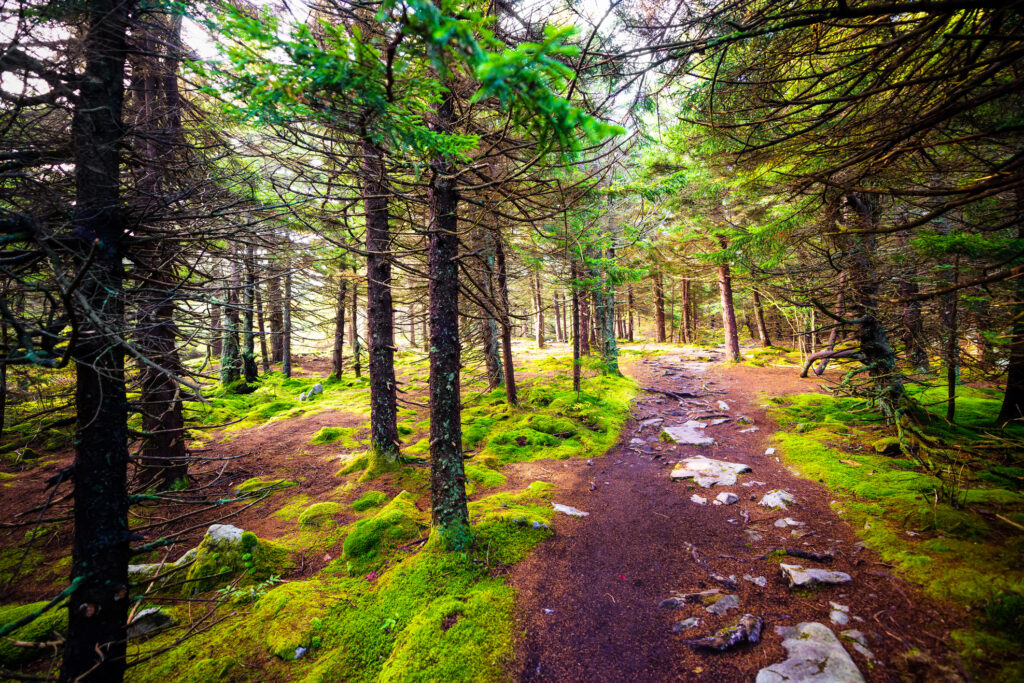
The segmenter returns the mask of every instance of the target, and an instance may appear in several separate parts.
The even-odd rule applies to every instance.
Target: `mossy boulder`
[[[263,644],[270,653],[286,661],[295,660],[297,647],[310,648],[315,645],[316,633],[322,628],[324,616],[328,615],[331,595],[319,581],[300,581],[280,585],[267,592],[255,604],[253,618],[260,624],[259,629]]]
[[[329,521],[340,511],[341,507],[339,503],[328,501],[311,504],[299,515],[298,520],[299,525],[303,527],[315,527],[323,525]]]
[[[348,570],[351,575],[363,574],[379,567],[386,558],[389,550],[418,536],[421,526],[419,522],[420,514],[414,503],[413,496],[404,490],[372,517],[359,521],[344,541],[343,548]]]
[[[233,576],[245,573],[247,580],[260,581],[287,571],[292,564],[287,551],[266,540],[261,540],[254,534],[230,525],[217,524],[211,526],[196,550],[195,562],[189,569],[183,589],[185,596],[210,590],[228,582]]]
[[[889,456],[896,456],[901,455],[902,451],[899,439],[894,437],[884,437],[872,442],[871,446],[876,453]]]
[[[26,662],[52,653],[53,649],[42,649],[17,647],[12,644],[12,640],[31,642],[44,642],[60,640],[67,629],[67,610],[63,608],[53,608],[0,640],[0,665],[7,667],[18,666]],[[5,626],[10,623],[17,621],[45,607],[46,601],[21,605],[11,605],[0,607],[0,626]]]
[[[351,504],[352,508],[356,511],[361,512],[380,505],[387,501],[387,496],[383,492],[372,490],[366,492],[358,499]]]

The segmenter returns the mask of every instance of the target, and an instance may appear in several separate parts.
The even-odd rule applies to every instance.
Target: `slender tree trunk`
[[[293,331],[292,320],[292,271],[289,263],[284,276],[284,289],[282,311],[282,374],[286,377],[292,377],[292,335]]]
[[[609,374],[616,376],[620,375],[618,363],[618,350],[614,324],[615,320],[615,289],[607,272],[602,272],[599,282],[598,292],[602,302],[603,314],[603,328],[601,332],[602,337],[603,359],[605,366],[605,371]],[[605,253],[609,263],[615,263],[615,251],[610,246]]]
[[[471,542],[464,473],[461,426],[459,311],[458,240],[457,208],[459,199],[452,165],[442,157],[433,162],[433,178],[430,190],[431,221],[429,234],[430,365],[430,439],[432,519],[449,549],[462,549]],[[437,108],[437,129],[443,133],[450,133],[454,126],[454,95],[446,90]]]
[[[560,343],[564,341],[562,328],[560,298],[560,293],[556,290],[553,297],[555,328],[555,335],[556,341]]]
[[[660,271],[656,271],[653,276],[655,303],[656,342],[662,343],[666,341],[665,316],[665,302],[664,295],[663,276]]]
[[[352,361],[354,374],[357,378],[361,377],[362,366],[361,365],[361,348],[360,339],[358,331],[359,324],[358,319],[358,297],[359,293],[358,280],[353,278],[352,285],[351,318],[350,331],[350,345],[352,349]],[[352,271],[356,272],[355,267]]]
[[[255,276],[254,253],[252,245],[247,245],[244,264],[245,276],[245,281],[243,293],[243,311],[242,350],[241,356],[244,381],[249,385],[257,381],[258,371],[255,355],[254,313],[255,305]]]
[[[570,263],[571,273],[571,308],[573,335],[573,390],[579,394],[581,387],[581,375],[580,360],[581,356],[580,311],[580,304],[578,292],[578,284],[579,274],[578,265],[575,259],[571,259]]]
[[[271,262],[270,269],[270,276],[268,280],[268,300],[271,346],[271,359],[273,363],[282,363],[284,356],[284,311],[280,269],[276,263]]]
[[[770,347],[771,343],[766,324],[764,314],[762,301],[759,293],[757,289],[753,289],[752,293],[755,322],[756,320],[758,338],[762,347]]]
[[[339,272],[339,280],[337,296],[334,339],[332,357],[332,371],[331,376],[335,378],[341,378],[344,364],[343,353],[347,297],[347,283],[343,272]]]
[[[536,341],[538,349],[543,349],[545,344],[544,333],[544,325],[545,327],[543,304],[541,292],[541,285],[539,273],[533,273],[532,281],[533,287],[534,303],[536,314],[535,318],[536,322]]]
[[[738,330],[736,320],[730,270],[728,263],[723,262],[718,267],[718,280],[721,302],[723,327],[726,350],[726,360],[730,362],[738,362],[740,359],[738,337]],[[728,246],[725,237],[719,237],[719,243],[724,251]]]
[[[959,375],[959,347],[958,292],[954,291],[942,297],[943,317],[945,340],[945,361],[947,373],[947,395],[946,418],[949,422],[953,422],[955,418],[956,398],[956,388]],[[959,265],[956,257],[950,285],[955,287],[958,277]]]
[[[683,343],[687,344],[691,343],[690,322],[690,283],[688,279],[683,279],[681,285],[681,339]]]
[[[84,64],[71,124],[75,185],[73,247],[78,270],[91,260],[77,291],[86,311],[78,311],[79,337],[71,353],[76,370],[75,402],[77,421],[73,470],[74,531],[67,634],[64,639],[60,681],[121,681],[125,671],[127,613],[130,603],[128,581],[129,542],[127,472],[128,459],[127,400],[124,373],[124,354],[123,261],[124,228],[120,192],[120,149],[123,133],[122,112],[126,55],[126,34],[131,3],[120,0],[91,0],[83,6],[87,25],[80,58]]]
[[[223,314],[224,326],[220,371],[221,383],[226,386],[237,382],[241,377],[241,367],[239,329],[240,325],[238,293],[240,288],[241,279],[238,265],[236,260],[232,265],[232,273]]]
[[[627,287],[627,309],[628,315],[627,338],[629,342],[634,342],[634,300],[632,286],[630,283]]]
[[[518,402],[517,390],[515,380],[511,341],[512,337],[512,328],[510,314],[510,306],[507,277],[507,269],[506,258],[502,234],[495,230],[494,236],[497,282],[501,313],[501,342],[503,357],[503,367],[505,383],[506,399],[508,405],[517,406]]]
[[[591,317],[587,297],[582,295],[577,291],[576,294],[577,301],[580,311],[579,320],[578,335],[580,338],[580,350],[582,355],[589,356],[591,349]]]
[[[219,358],[222,353],[222,336],[223,332],[221,328],[221,305],[215,301],[209,304],[210,330],[211,330],[209,339],[208,348],[209,356]]]
[[[260,287],[257,285],[254,290],[258,330],[260,343],[261,361],[263,371],[265,375],[271,371],[270,356],[268,353],[268,348],[266,332],[266,326],[264,310]]]

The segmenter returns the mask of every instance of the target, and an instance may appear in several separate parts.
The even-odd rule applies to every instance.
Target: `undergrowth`
[[[818,394],[794,395],[775,400],[774,416],[784,429],[774,436],[780,455],[807,477],[822,481],[836,496],[835,508],[879,555],[932,597],[960,605],[974,615],[972,627],[951,633],[961,654],[978,668],[1004,661],[1001,671],[987,673],[987,680],[1024,680],[1024,666],[1019,655],[1024,633],[1017,610],[1024,605],[1024,500],[1019,473],[1023,442],[1018,431],[995,434],[991,426],[1000,406],[995,395],[985,390],[960,387],[957,422],[952,425],[936,419],[926,427],[926,435],[945,444],[944,452],[964,454],[959,463],[908,458],[891,448],[888,433],[865,401]],[[956,498],[949,497],[943,468],[960,467]],[[991,439],[1017,443],[1012,450],[992,449]],[[926,403],[934,390],[916,388],[917,397]],[[945,410],[938,402],[928,410]]]

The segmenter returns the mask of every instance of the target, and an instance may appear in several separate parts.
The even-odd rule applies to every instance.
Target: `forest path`
[[[835,633],[854,627],[867,634],[876,661],[870,662],[847,643],[846,648],[867,681],[894,680],[899,674],[892,662],[912,647],[935,652],[947,630],[936,608],[907,583],[889,574],[874,554],[862,549],[853,530],[829,508],[830,492],[820,484],[798,477],[766,451],[775,428],[763,405],[769,396],[818,390],[817,380],[800,380],[794,368],[758,368],[694,361],[692,357],[672,355],[628,364],[623,369],[644,387],[708,394],[701,400],[680,401],[645,390],[638,398],[619,445],[595,461],[539,461],[514,467],[518,481],[546,480],[557,484],[554,500],[590,513],[584,518],[555,515],[554,536],[512,570],[511,581],[519,591],[521,640],[518,645],[518,675],[521,681],[655,681],[684,680],[753,681],[760,669],[788,658],[774,627],[816,621],[832,627]],[[834,561],[823,563],[789,557],[784,562],[847,572],[853,583],[793,592],[778,571],[779,559],[756,559],[778,547],[834,553]],[[705,430],[718,444],[700,448],[659,442],[659,428],[642,428],[641,419],[663,418],[665,426],[679,425],[719,400],[728,402],[731,421]],[[751,466],[734,486],[705,489],[669,478],[673,464],[696,454]],[[734,625],[745,612],[764,618],[762,641],[718,653],[695,652],[682,642]],[[702,605],[686,605],[679,609],[658,608],[664,598],[714,588],[739,596],[740,608],[721,615],[708,614]],[[757,505],[762,496],[775,488],[788,491],[799,501],[786,512]],[[852,619],[846,627],[830,623],[830,600],[848,606]],[[722,491],[735,492],[741,500],[733,505],[712,505],[713,498]],[[700,624],[681,633],[673,633],[673,623],[691,616],[700,617]],[[709,572],[737,578],[737,587],[730,590],[710,577]],[[734,420],[741,415],[752,419],[758,430],[744,433]],[[787,516],[805,524],[794,529],[775,527],[774,522]],[[763,587],[741,578],[746,574],[767,579]],[[694,493],[708,498],[706,506],[689,501]],[[765,485],[742,486],[754,480]]]

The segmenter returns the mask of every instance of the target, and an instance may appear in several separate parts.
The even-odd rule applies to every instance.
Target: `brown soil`
[[[706,429],[719,443],[713,447],[697,449],[652,441],[658,430],[639,433],[637,419],[627,423],[620,445],[591,464],[581,461],[540,461],[514,466],[518,481],[545,480],[557,484],[556,501],[591,513],[584,519],[558,515],[553,525],[556,535],[510,572],[520,597],[519,679],[523,681],[659,681],[684,680],[751,681],[762,667],[787,658],[774,627],[815,620],[829,625],[830,600],[850,607],[850,627],[871,635],[870,648],[879,660],[872,663],[847,647],[867,681],[897,680],[901,675],[900,654],[913,648],[943,656],[949,630],[960,625],[905,581],[892,575],[874,553],[859,548],[856,533],[829,508],[830,492],[820,483],[799,478],[765,450],[775,428],[760,405],[770,396],[818,390],[820,379],[799,379],[794,369],[735,366],[682,367],[666,358],[627,365],[624,369],[646,387],[701,392],[702,385],[730,404],[730,415],[751,417],[760,430],[743,434],[732,422]],[[719,490],[669,480],[672,464],[701,450],[709,457],[745,463],[754,470],[729,489],[742,498],[729,507],[709,504]],[[756,559],[779,547],[833,553],[835,560],[825,563],[789,557],[785,562],[848,572],[853,578],[852,584],[792,592],[778,570],[779,559]],[[735,624],[745,612],[764,618],[763,641],[720,653],[697,653],[682,642]],[[697,605],[661,610],[658,602],[677,593],[713,589],[740,595],[741,609],[716,617]],[[664,417],[666,425],[683,423],[686,411],[676,400],[646,392],[637,401],[636,418]],[[791,492],[800,503],[783,512],[756,505],[762,494],[779,487]],[[786,515],[808,524],[799,530],[814,532],[798,540],[772,522]],[[671,631],[675,621],[699,615],[701,624],[681,634]],[[731,590],[711,579],[709,572],[738,578],[738,588]],[[763,588],[742,579],[744,573],[768,578]],[[636,436],[646,439],[647,454],[628,445]],[[703,507],[688,500],[694,492],[708,498]],[[747,529],[757,529],[763,539],[751,543]],[[766,486],[740,486],[751,479],[766,482]],[[706,567],[695,562],[694,551]]]

